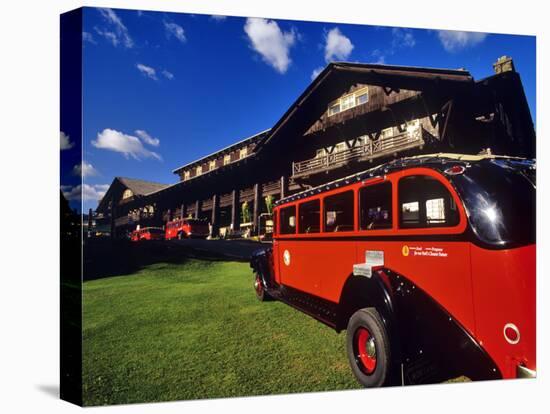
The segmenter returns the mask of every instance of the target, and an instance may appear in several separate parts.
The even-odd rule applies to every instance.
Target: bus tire
[[[265,287],[263,283],[262,278],[260,274],[256,272],[254,275],[254,288],[256,295],[257,299],[262,302],[266,301],[271,300],[271,296],[266,292]]]
[[[183,232],[179,232],[177,236],[178,240],[183,240],[185,238],[185,234]]]
[[[392,369],[391,349],[388,335],[379,314],[375,308],[364,308],[355,312],[350,319],[347,328],[346,337],[348,358],[352,371],[360,384],[367,388],[387,385],[391,385],[392,379]]]

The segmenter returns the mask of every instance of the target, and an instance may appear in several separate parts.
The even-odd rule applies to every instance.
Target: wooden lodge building
[[[221,228],[225,232],[238,232],[242,225],[257,231],[258,217],[266,208],[266,197],[275,200],[288,195],[356,172],[392,158],[422,153],[445,152],[476,154],[487,150],[493,153],[535,158],[535,131],[521,81],[510,58],[502,57],[494,64],[495,75],[475,81],[469,71],[352,63],[330,63],[296,100],[273,127],[174,170],[180,181],[167,185],[116,177],[95,212],[110,222],[112,235],[120,237],[139,226],[163,226],[170,219],[192,216],[209,219],[212,237],[219,235]],[[242,223],[242,204],[246,202],[250,212],[250,223]]]

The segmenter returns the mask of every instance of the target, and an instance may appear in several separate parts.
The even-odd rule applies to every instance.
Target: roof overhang
[[[396,90],[403,89],[452,94],[474,85],[474,79],[468,71],[417,67],[338,62],[330,63],[304,91],[269,132],[267,137],[260,144],[256,152],[259,156],[261,151],[268,147],[275,149],[273,143],[277,141],[285,141],[305,132],[326,110],[327,104],[347,92],[350,85],[357,84],[365,84],[379,86]]]

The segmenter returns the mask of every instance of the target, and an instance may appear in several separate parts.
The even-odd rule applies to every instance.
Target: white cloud
[[[451,52],[456,52],[465,48],[476,45],[484,41],[488,34],[486,33],[473,32],[440,30],[438,33],[438,37],[443,46],[446,51]]]
[[[88,184],[81,184],[83,185],[71,186],[61,186],[61,189],[65,197],[68,201],[97,201],[103,198],[109,187],[109,184],[96,184],[92,185]]]
[[[212,15],[209,17],[213,20],[218,21],[222,21],[226,20],[227,16],[219,15]]]
[[[340,32],[339,28],[335,28],[331,29],[325,37],[326,42],[325,47],[325,60],[328,62],[335,60],[346,60],[349,56],[354,48],[354,46],[348,37],[347,37]]]
[[[119,40],[116,34],[113,32],[101,29],[97,27],[93,27],[96,32],[96,33],[103,37],[113,44],[113,46],[117,47],[119,43]]]
[[[170,80],[174,79],[174,75],[166,69],[162,71],[162,75],[166,77],[166,78]]]
[[[311,76],[311,80],[313,80],[323,71],[324,67],[319,67],[314,69]]]
[[[85,162],[87,161],[83,161],[82,163],[74,166],[73,171],[72,171],[74,176],[75,175],[85,177],[95,176],[99,175],[99,174],[98,170],[90,163]]]
[[[144,130],[136,130],[135,133],[141,140],[143,142],[146,144],[157,147],[160,145],[160,140],[157,138],[153,137],[150,135]]]
[[[90,33],[85,31],[82,34],[83,43],[84,42],[88,42],[95,45],[97,43],[93,37],[94,36]]]
[[[376,59],[374,63],[377,64],[385,64],[386,60],[385,54],[380,49],[376,49],[370,54]],[[391,50],[390,53],[391,54],[392,54]]]
[[[149,66],[139,63],[137,63],[136,66],[139,71],[146,76],[154,80],[158,80],[155,69]]]
[[[97,140],[92,141],[92,145],[97,148],[109,150],[121,153],[127,158],[131,157],[137,160],[144,158],[153,158],[161,161],[162,159],[158,153],[151,151],[144,147],[143,144],[138,137],[122,133],[122,132],[108,128],[107,128],[97,134]]]
[[[393,28],[392,31],[393,38],[392,43],[392,47],[393,49],[401,47],[414,47],[416,43],[413,33],[410,29],[398,28]]]
[[[283,32],[275,21],[261,18],[247,18],[244,29],[251,43],[251,47],[262,56],[263,61],[275,68],[280,73],[285,73],[292,62],[289,55],[290,48],[294,45],[296,38],[295,31]]]
[[[120,44],[127,48],[131,48],[135,45],[129,34],[128,30],[122,21],[112,9],[108,8],[99,8],[97,9],[107,23],[110,29],[109,30],[96,27],[94,28],[98,34],[108,39],[114,46],[118,46]]]
[[[67,135],[62,131],[60,131],[60,146],[61,150],[67,150],[73,148],[74,145],[75,144],[70,141],[70,137]]]
[[[177,38],[181,43],[185,43],[186,39],[185,33],[183,28],[179,25],[175,23],[168,22],[164,22],[164,24],[167,36],[169,37],[173,36]]]

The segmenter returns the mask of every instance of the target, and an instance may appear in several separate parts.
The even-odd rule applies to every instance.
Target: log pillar
[[[287,196],[288,194],[288,181],[286,177],[285,176],[281,176],[280,181],[280,197],[281,199]]]
[[[198,219],[200,218],[201,206],[201,202],[200,200],[196,200],[195,205],[195,218]]]
[[[239,190],[233,190],[232,193],[231,217],[231,229],[234,231],[239,231],[240,229],[240,205],[239,198],[240,193]]]
[[[184,203],[181,204],[180,216],[181,219],[185,218],[187,215],[187,205]]]
[[[254,187],[254,198],[253,221],[253,233],[254,235],[258,235],[258,218],[261,212],[260,205],[261,201],[262,203],[261,184],[255,184]]]
[[[219,230],[220,202],[220,198],[218,194],[214,194],[212,198],[212,202],[211,223],[211,227],[210,236],[213,237],[218,237],[219,235]]]

